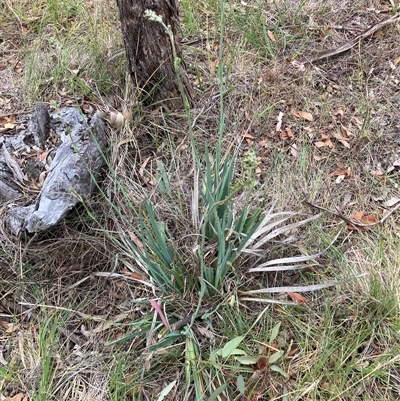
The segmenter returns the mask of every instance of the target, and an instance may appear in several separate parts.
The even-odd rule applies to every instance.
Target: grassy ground
[[[196,96],[190,122],[185,113],[163,114],[161,110],[141,107],[139,94],[128,78],[116,6],[108,1],[7,0],[0,5],[0,126],[24,124],[34,102],[39,100],[52,106],[75,105],[124,112],[129,118],[121,130],[110,129],[109,171],[98,194],[49,232],[28,238],[13,238],[3,226],[0,238],[0,400],[395,400],[400,398],[399,299],[400,277],[398,212],[391,213],[383,223],[357,230],[347,221],[355,216],[365,222],[377,222],[397,204],[399,175],[400,71],[399,22],[388,25],[340,55],[309,64],[321,51],[339,47],[372,25],[398,12],[399,5],[391,1],[233,1],[223,7],[215,0],[180,1],[184,55]],[[270,218],[271,228],[257,238],[272,234],[269,242],[248,244],[247,251],[236,254],[252,224],[215,229],[214,211],[221,212],[224,205],[235,223],[247,206],[251,217],[259,209]],[[251,270],[272,260],[292,257],[318,254],[294,270],[259,272]],[[276,212],[301,212],[278,225],[279,215],[271,216],[271,204]],[[158,280],[152,272],[168,264],[168,275]],[[331,210],[302,226],[299,222],[321,212],[320,207]],[[221,168],[221,177],[233,175],[227,186],[215,184]],[[224,188],[230,195],[218,203],[218,188]],[[223,265],[229,269],[221,279],[214,277]],[[233,243],[229,263],[222,258]],[[303,292],[301,287],[316,285],[316,290]],[[222,53],[223,70],[218,71],[218,60]],[[206,143],[211,149],[208,159],[204,149]],[[206,159],[212,162],[207,176]]]

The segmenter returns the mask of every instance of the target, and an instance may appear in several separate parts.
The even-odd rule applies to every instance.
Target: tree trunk
[[[171,27],[173,33],[177,57],[181,58],[181,49],[178,34],[179,21],[176,0],[117,0],[119,11],[127,58],[128,58],[131,76],[135,84],[143,90],[145,105],[160,101],[169,108],[175,109],[182,107],[182,98],[179,88],[178,77],[175,69],[171,41],[164,27],[160,22],[151,21],[144,16],[145,10],[151,10],[161,17],[164,24]],[[184,70],[184,63],[180,60],[179,67],[179,75],[185,94],[190,102],[190,85]]]

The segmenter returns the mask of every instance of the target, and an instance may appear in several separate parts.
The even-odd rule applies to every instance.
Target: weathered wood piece
[[[10,201],[18,198],[22,195],[17,185],[13,184],[13,176],[8,167],[4,162],[0,161],[0,197],[7,201]]]
[[[56,150],[49,152],[49,169],[45,178],[40,192],[33,204],[11,208],[6,217],[6,224],[15,235],[25,229],[31,233],[45,230],[59,222],[71,209],[79,203],[79,199],[87,197],[94,190],[101,168],[104,164],[104,152],[107,144],[105,123],[95,113],[90,122],[75,108],[63,108],[57,113],[49,114],[44,106],[35,106],[35,111],[29,122],[27,131],[18,134],[24,136],[23,140],[8,141],[7,145],[3,142],[3,150],[12,159],[11,153],[23,143],[29,147],[26,143],[33,138],[34,144],[44,150],[51,145],[48,140],[51,129],[58,138]],[[12,167],[14,162],[10,161],[5,165],[9,168],[8,177],[13,176],[15,181],[20,179],[20,172],[25,182],[30,174],[35,174],[30,170],[36,168],[34,163],[25,162],[23,167],[31,171],[22,171],[18,163],[13,160],[20,171],[16,173]],[[5,192],[12,181],[2,181],[0,162],[0,196]],[[14,192],[6,199],[15,199],[23,196],[22,192],[12,186]],[[2,191],[2,185],[6,188]]]
[[[45,144],[50,132],[50,128],[51,118],[49,113],[45,105],[41,103],[36,103],[34,113],[31,118],[29,122],[28,127],[29,132],[33,135],[36,144],[40,149],[45,149]]]

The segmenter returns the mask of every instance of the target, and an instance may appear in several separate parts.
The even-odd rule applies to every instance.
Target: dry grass
[[[71,99],[112,109],[132,111],[132,118],[121,131],[110,133],[110,171],[101,186],[112,205],[99,193],[52,231],[29,238],[12,238],[3,227],[0,239],[0,400],[19,400],[18,394],[26,394],[31,400],[156,400],[163,389],[176,379],[176,384],[164,399],[199,400],[221,388],[217,400],[396,400],[400,394],[398,214],[394,213],[386,222],[367,231],[350,231],[341,219],[329,213],[307,227],[289,233],[295,240],[282,246],[285,236],[267,246],[260,260],[243,258],[215,296],[202,300],[207,312],[171,344],[161,343],[168,337],[148,300],[162,296],[131,257],[132,229],[139,220],[135,210],[145,197],[152,200],[159,218],[165,223],[177,252],[188,267],[188,281],[196,270],[194,252],[198,236],[191,212],[193,183],[196,167],[193,163],[187,118],[182,114],[164,115],[159,111],[143,109],[131,84],[127,82],[116,8],[105,1],[56,2],[7,0],[1,9],[0,114],[23,119],[33,101],[40,100],[57,107]],[[226,79],[224,149],[232,148],[237,158],[235,178],[243,176],[242,159],[251,147],[259,159],[257,192],[251,207],[263,207],[275,200],[279,211],[305,209],[303,199],[351,217],[358,211],[382,217],[387,209],[383,203],[398,194],[398,167],[385,173],[399,157],[400,101],[399,22],[384,28],[346,53],[312,64],[306,62],[319,52],[342,44],[397,9],[378,1],[277,1],[237,3],[227,6],[224,58]],[[192,83],[197,87],[193,131],[197,149],[217,144],[219,128],[219,83],[215,65],[218,59],[219,11],[218,1],[181,1],[185,55]],[[308,303],[296,307],[240,302],[241,291],[271,286],[319,284],[331,280],[341,282],[336,288],[305,294]],[[252,355],[272,355],[271,347],[286,352],[276,365],[289,375],[288,379],[276,372],[258,372],[232,359],[215,355],[228,341],[246,334],[239,348]],[[269,259],[322,252],[321,261],[302,271],[273,274],[249,274],[248,268]],[[181,298],[173,294],[162,297],[164,312],[172,324],[198,307],[200,291],[186,292]],[[171,185],[172,195],[159,183],[162,162]],[[269,345],[271,330],[279,320],[282,324],[276,340]],[[313,122],[295,116],[296,111],[312,113]],[[338,169],[350,171],[343,181],[336,183]],[[240,396],[239,375],[246,381],[246,395]],[[279,301],[289,301],[287,294],[277,294]],[[346,137],[346,146],[335,138],[340,134]],[[331,139],[332,147],[315,145]],[[238,194],[237,208],[245,201]],[[275,130],[281,114],[281,131]],[[162,348],[150,348],[160,342]]]

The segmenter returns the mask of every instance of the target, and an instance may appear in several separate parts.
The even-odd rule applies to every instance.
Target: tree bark
[[[175,109],[182,107],[182,98],[179,88],[179,79],[186,96],[190,102],[190,85],[184,70],[184,64],[181,58],[181,49],[178,31],[179,26],[178,11],[176,0],[117,0],[125,45],[126,53],[130,69],[130,74],[135,84],[143,90],[145,104],[161,102],[169,108]],[[171,41],[165,29],[161,23],[148,20],[144,14],[147,9],[153,11],[162,18],[164,24],[172,29],[177,57],[181,59],[179,78],[175,69]]]

